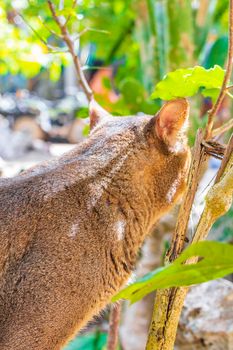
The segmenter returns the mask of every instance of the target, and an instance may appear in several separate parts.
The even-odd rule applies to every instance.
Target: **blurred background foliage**
[[[113,89],[117,97],[111,101],[106,100],[106,95],[97,97],[101,103],[117,114],[127,114],[141,112],[154,114],[160,105],[160,101],[150,100],[150,95],[156,83],[161,80],[166,73],[177,68],[184,68],[199,64],[208,69],[215,64],[224,65],[227,49],[227,23],[228,1],[222,0],[169,1],[165,0],[113,0],[109,1],[89,0],[79,0],[74,8],[72,0],[54,0],[59,15],[69,19],[68,26],[76,44],[76,49],[80,56],[86,71],[90,72],[96,70],[100,71],[105,67],[111,70],[111,76],[104,77],[103,84],[105,89]],[[31,78],[46,70],[51,81],[57,81],[62,73],[63,67],[71,63],[70,58],[61,39],[57,35],[59,31],[50,14],[46,0],[20,0],[14,1],[0,0],[0,72],[2,76],[9,74],[21,74],[27,78]]]

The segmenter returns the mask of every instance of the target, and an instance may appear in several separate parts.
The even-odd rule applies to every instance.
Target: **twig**
[[[80,33],[79,31],[79,34],[73,39],[76,40],[81,39],[79,38],[85,34],[90,31],[100,33],[106,34],[110,34],[110,32],[105,30],[97,29],[89,27],[84,28]]]
[[[221,176],[222,176],[225,169],[226,165],[228,162],[233,152],[233,135],[231,135],[231,137],[228,143],[227,150],[226,148],[225,154],[223,160],[219,169],[216,177],[215,182],[216,183],[220,180]]]
[[[207,141],[203,140],[202,143],[202,144],[204,147],[205,153],[214,157],[218,159],[222,159],[225,153],[226,147],[225,145],[214,141]]]
[[[121,302],[118,302],[113,305],[111,305],[111,310],[110,315],[109,326],[108,339],[107,346],[107,350],[116,350],[118,342],[118,332],[120,320],[121,312]]]
[[[71,18],[72,14],[69,14],[69,15],[66,20],[65,25],[66,27]],[[73,0],[72,9],[72,10],[76,7],[77,3],[77,0]]]
[[[232,128],[233,128],[233,118],[231,119],[220,127],[213,130],[212,133],[212,137],[215,137],[220,135]]]
[[[40,35],[31,25],[25,18],[22,14],[17,12],[17,14],[21,17],[24,22],[29,28],[37,37],[47,48],[49,51],[49,53],[63,53],[70,52],[67,50],[62,50],[61,48],[57,47],[55,47],[47,43],[45,39],[43,39]],[[51,33],[59,37],[61,39],[63,38],[58,36],[60,35],[52,31],[51,32]],[[50,29],[48,28],[47,28],[48,30]],[[44,23],[43,24],[44,26]]]
[[[216,102],[213,107],[210,111],[208,116],[208,120],[205,133],[205,139],[209,139],[210,138],[212,133],[213,123],[214,118],[220,107],[226,94],[228,81],[230,80],[232,70],[233,66],[233,0],[230,0],[229,19],[229,31],[228,54],[226,71],[222,85],[219,95]]]
[[[41,16],[38,16],[39,19],[41,23],[47,30],[48,32],[49,30],[50,34],[55,36],[60,39],[63,39],[62,36],[57,33],[47,26],[47,24],[42,20]]]
[[[47,48],[48,46],[48,45],[46,41],[46,40],[43,39],[40,35],[31,25],[25,18],[21,13],[17,12],[17,13],[21,18],[23,21],[30,29],[37,37]]]
[[[69,33],[67,27],[66,28],[67,21],[63,24],[60,18],[57,14],[54,5],[51,1],[52,0],[47,0],[48,5],[51,12],[52,16],[57,24],[61,32],[63,39],[66,44],[71,55],[72,56],[77,75],[78,80],[83,90],[86,95],[88,100],[90,101],[93,95],[93,93],[86,79],[83,71],[78,57],[75,52],[74,45]],[[74,3],[76,4],[76,0]]]

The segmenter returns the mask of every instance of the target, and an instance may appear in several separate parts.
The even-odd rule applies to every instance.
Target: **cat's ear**
[[[161,109],[156,116],[156,133],[159,139],[160,139],[170,147],[172,147],[176,145],[178,141],[182,141],[182,137],[186,139],[185,134],[189,113],[189,105],[188,101],[184,98],[173,100],[166,103],[164,105]]]
[[[90,129],[92,129],[100,122],[106,118],[110,117],[111,115],[104,109],[92,98],[89,105],[89,109],[90,125]]]

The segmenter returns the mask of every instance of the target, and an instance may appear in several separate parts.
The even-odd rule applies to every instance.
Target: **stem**
[[[222,134],[232,128],[233,128],[233,119],[230,119],[229,121],[224,124],[220,127],[213,130],[212,133],[212,137],[218,136]]]
[[[118,332],[120,320],[121,312],[121,302],[114,303],[116,304],[111,305],[111,310],[110,315],[109,326],[108,339],[107,346],[107,350],[116,350],[118,343]]]
[[[233,0],[230,0],[229,19],[229,40],[227,64],[226,71],[222,85],[218,98],[212,109],[210,111],[208,116],[208,120],[205,133],[205,138],[208,139],[211,137],[212,133],[213,124],[214,118],[220,107],[227,91],[227,86],[228,82],[230,79],[233,66]]]
[[[231,135],[231,137],[228,143],[227,150],[226,148],[225,154],[223,160],[219,169],[215,180],[215,184],[219,181],[222,176],[226,166],[226,164],[228,164],[230,158],[233,152],[233,135]]]
[[[62,36],[63,39],[66,44],[69,51],[72,57],[77,75],[78,80],[86,96],[89,101],[93,98],[93,93],[86,79],[84,74],[78,57],[75,52],[74,45],[74,44],[71,38],[66,25],[67,21],[63,25],[59,16],[57,16],[56,11],[54,5],[51,1],[52,0],[47,0],[48,5],[51,12],[52,16],[57,24],[61,32]]]

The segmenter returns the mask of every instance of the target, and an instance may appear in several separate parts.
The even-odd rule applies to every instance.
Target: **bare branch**
[[[232,70],[233,66],[233,0],[230,0],[229,21],[229,43],[227,63],[226,71],[222,85],[218,98],[212,109],[210,111],[208,117],[208,122],[206,128],[205,134],[205,138],[208,139],[211,137],[212,133],[213,124],[214,118],[220,107],[226,94],[228,81],[230,80]]]
[[[66,27],[67,25],[70,20],[72,16],[72,14],[70,14],[67,18],[65,24]],[[74,9],[75,8],[77,4],[77,0],[73,0],[72,9]]]
[[[90,31],[100,33],[106,34],[110,34],[110,32],[105,30],[98,29],[89,27],[86,27],[88,28],[84,28],[76,37],[75,40],[79,39],[79,38],[85,34]]]
[[[116,350],[118,342],[118,330],[120,321],[121,311],[121,302],[114,303],[116,304],[111,305],[111,310],[110,315],[109,326],[108,339],[107,346],[107,350]]]
[[[70,52],[67,50],[62,50],[61,48],[57,47],[55,47],[47,43],[45,39],[43,39],[40,35],[30,24],[25,18],[23,15],[17,12],[17,14],[21,17],[24,22],[29,28],[37,37],[41,42],[41,43],[45,45],[49,51],[49,53],[53,53],[51,54],[58,53],[63,53]],[[59,35],[57,34],[56,34],[57,36]]]
[[[212,136],[214,137],[218,136],[231,129],[232,127],[233,129],[233,118],[231,119],[220,127],[213,130],[212,132]]]
[[[88,100],[90,101],[93,95],[93,93],[87,81],[83,71],[78,57],[76,53],[75,54],[74,44],[71,38],[66,25],[67,21],[63,24],[60,18],[57,14],[54,5],[51,1],[52,0],[47,0],[48,5],[52,15],[60,30],[63,39],[66,44],[69,51],[73,59],[74,64],[76,71],[78,80],[83,90],[86,95]],[[73,2],[76,4],[76,1]]]
[[[49,30],[50,34],[55,36],[59,38],[59,39],[63,39],[62,36],[57,33],[47,26],[47,24],[42,20],[41,16],[38,16],[39,19],[41,23],[47,30],[48,32]]]
[[[226,165],[228,162],[233,152],[233,135],[231,135],[231,137],[228,143],[227,149],[226,149],[224,157],[220,167],[217,174],[215,181],[216,184],[220,179],[222,175],[225,170]]]
[[[25,18],[21,13],[17,12],[17,13],[21,18],[23,21],[30,29],[37,37],[47,48],[48,46],[48,45],[45,39],[43,39],[40,35],[31,25]]]
[[[226,147],[225,145],[214,141],[207,141],[203,140],[202,143],[203,147],[204,145],[205,153],[218,159],[222,159],[223,158],[225,153]]]

